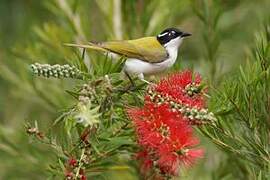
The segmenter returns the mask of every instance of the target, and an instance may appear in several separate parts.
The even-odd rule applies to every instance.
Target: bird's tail
[[[91,42],[88,44],[78,44],[68,43],[64,43],[65,46],[74,47],[76,47],[88,49],[92,49],[94,50],[107,52],[107,50],[102,47],[101,47],[97,44]]]

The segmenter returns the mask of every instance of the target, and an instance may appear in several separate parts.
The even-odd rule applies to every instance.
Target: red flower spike
[[[188,167],[194,164],[196,159],[198,158],[202,158],[204,154],[204,151],[201,149],[188,149],[184,156],[181,157],[182,160],[185,166]]]
[[[68,161],[68,165],[72,167],[75,167],[77,164],[77,160],[76,159],[71,157]]]
[[[180,168],[183,167],[187,167],[187,168],[193,165],[198,158],[202,158],[204,153],[202,149],[187,149],[183,148],[178,151],[176,149],[174,150],[168,148],[161,147],[158,151],[159,154],[158,165],[163,173],[173,175],[178,175],[179,171]]]
[[[87,180],[87,177],[84,175],[82,175],[80,179],[83,180]]]
[[[139,152],[138,151],[136,158],[137,159],[141,161],[141,163],[140,172],[145,175],[146,175],[146,173],[150,171],[150,170],[153,166],[153,162],[150,157],[150,156],[146,150],[144,150]]]
[[[193,96],[190,96],[186,91],[186,87],[190,86],[191,84],[194,86],[200,86],[201,80],[201,78],[199,74],[197,74],[193,75],[192,71],[187,70],[182,72],[173,74],[161,80],[157,85],[152,87],[151,90],[163,96],[167,96],[171,97],[174,101],[178,103],[187,105],[191,107],[203,108],[205,106],[205,102],[203,97],[201,93],[199,93]],[[144,99],[147,101],[150,99]]]
[[[198,139],[194,138],[192,134],[192,129],[187,122],[182,116],[183,115],[171,111],[168,104],[157,105],[152,102],[147,102],[143,108],[139,109],[140,108],[129,109],[128,114],[134,123],[138,139],[138,143],[141,145],[144,150],[139,156],[143,161],[143,165],[152,165],[154,161],[157,162],[157,166],[161,171],[162,173],[170,175],[177,175],[179,171],[180,165],[189,166],[194,162],[196,158],[202,156],[202,150],[193,150],[192,148],[199,143]],[[148,155],[151,154],[151,157]]]
[[[85,174],[85,170],[81,168],[79,171],[80,179],[81,180],[87,180],[87,178]]]
[[[65,176],[67,180],[72,179],[73,179],[74,174],[72,172],[66,171],[65,174]]]

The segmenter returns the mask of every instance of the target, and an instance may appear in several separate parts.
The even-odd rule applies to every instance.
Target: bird
[[[138,39],[128,40],[119,40],[103,42],[90,42],[86,44],[79,44],[65,43],[66,46],[76,47],[95,50],[107,53],[111,53],[119,55],[125,57],[126,59],[123,70],[127,75],[137,75],[139,79],[143,80],[145,82],[150,83],[144,79],[144,75],[153,75],[161,72],[166,70],[172,66],[176,61],[178,54],[178,50],[184,38],[191,36],[191,33],[185,32],[177,28],[167,28],[160,33],[156,36],[143,37]]]

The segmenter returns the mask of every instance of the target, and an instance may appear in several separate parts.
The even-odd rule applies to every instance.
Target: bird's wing
[[[99,43],[98,46],[103,48],[109,51],[113,52],[117,54],[122,55],[128,58],[134,58],[142,60],[147,62],[156,63],[161,62],[167,58],[168,56],[166,49],[157,41],[156,37],[146,37],[144,38],[137,39],[133,40],[119,41],[114,41]]]

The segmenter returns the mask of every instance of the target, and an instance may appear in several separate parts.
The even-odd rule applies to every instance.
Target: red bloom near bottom
[[[169,175],[178,175],[181,166],[188,166],[192,165],[197,158],[203,156],[203,151],[193,149],[193,147],[199,144],[198,139],[194,137],[192,133],[192,129],[185,119],[177,113],[171,111],[167,104],[165,104],[158,106],[151,102],[147,102],[143,108],[132,108],[128,110],[128,114],[134,123],[136,130],[139,146],[141,144],[142,150],[137,157],[142,160],[142,168],[145,170],[143,171],[153,169],[158,170],[160,174]]]

